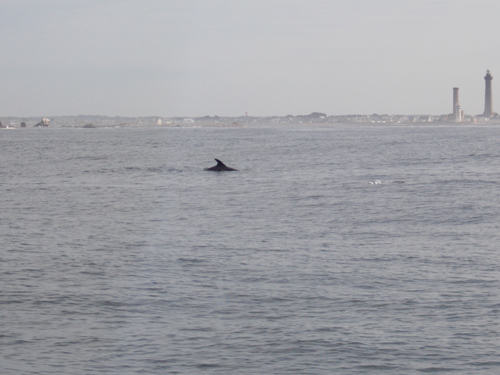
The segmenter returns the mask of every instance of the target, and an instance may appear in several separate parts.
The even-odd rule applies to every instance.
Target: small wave
[[[102,168],[93,170],[89,169],[82,170],[85,174],[92,173],[103,174],[118,174],[139,173],[154,173],[158,174],[163,173],[181,173],[186,171],[185,169],[181,169],[173,167],[160,166],[143,168],[139,167],[131,167],[118,168]]]
[[[368,182],[371,185],[376,185],[393,184],[403,184],[406,182],[403,180],[388,180],[384,181],[380,180],[376,180]]]
[[[203,263],[204,261],[204,260],[192,258],[178,258],[177,261],[187,263]]]
[[[220,367],[220,365],[218,364],[211,364],[205,363],[203,364],[197,364],[196,367],[200,369],[208,369]]]
[[[358,368],[366,370],[394,370],[398,368],[397,366],[385,365],[360,365],[362,366],[358,366]]]
[[[456,371],[456,369],[440,367],[430,367],[428,368],[418,369],[419,372],[426,373],[434,373],[445,372],[449,372]]]

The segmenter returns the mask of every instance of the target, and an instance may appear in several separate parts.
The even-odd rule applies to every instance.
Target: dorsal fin
[[[215,159],[217,163],[217,165],[213,167],[209,168],[206,168],[206,170],[211,171],[237,171],[237,169],[231,168],[226,166],[223,162],[218,159]]]
[[[222,167],[226,167],[224,163],[218,159],[214,159],[217,161],[217,166]]]

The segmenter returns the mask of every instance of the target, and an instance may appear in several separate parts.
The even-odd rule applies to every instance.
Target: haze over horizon
[[[0,88],[0,116],[55,116],[80,114],[118,116],[239,116],[247,113],[252,116],[293,115],[323,112],[329,115],[386,113],[391,114],[444,114],[452,111],[452,87],[460,87],[460,103],[466,113],[474,115],[484,112],[484,74],[489,68],[493,76],[493,111],[500,91],[500,50],[494,45],[500,32],[496,26],[500,4],[492,0],[337,0],[255,0],[251,1],[207,0],[0,0],[0,69],[2,80]]]

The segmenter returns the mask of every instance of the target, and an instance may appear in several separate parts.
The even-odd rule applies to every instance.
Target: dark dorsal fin
[[[218,159],[214,159],[217,161],[217,165],[213,167],[209,168],[208,168],[205,170],[212,171],[237,171],[237,169],[231,168],[226,166],[223,162]]]
[[[216,162],[217,160],[217,167],[226,167],[224,163],[218,159],[215,159]]]

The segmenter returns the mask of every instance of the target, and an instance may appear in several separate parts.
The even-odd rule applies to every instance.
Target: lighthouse
[[[456,122],[462,122],[462,111],[461,107],[459,103],[459,88],[455,87],[453,89],[453,117]]]
[[[491,82],[493,78],[490,72],[490,70],[487,70],[486,75],[484,78],[485,80],[485,103],[484,112],[482,116],[487,117],[492,117],[494,113],[493,114],[492,103],[492,89]]]

